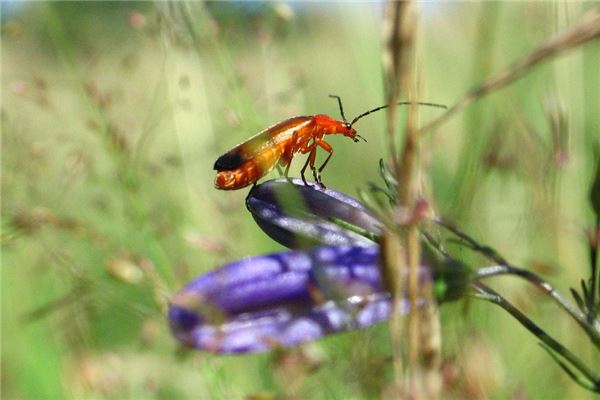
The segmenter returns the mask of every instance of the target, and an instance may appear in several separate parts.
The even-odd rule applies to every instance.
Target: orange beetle
[[[390,106],[385,105],[360,114],[349,123],[345,117],[341,100],[339,96],[329,95],[338,100],[343,121],[336,120],[326,115],[302,116],[292,117],[262,131],[246,141],[239,144],[216,160],[213,168],[218,171],[215,181],[215,188],[225,190],[231,190],[240,189],[256,182],[272,170],[278,164],[285,168],[285,174],[286,178],[295,153],[309,154],[307,159],[301,171],[301,177],[305,185],[308,185],[304,176],[305,169],[310,166],[316,182],[324,187],[320,175],[333,154],[333,147],[322,138],[326,135],[335,134],[341,134],[358,142],[359,138],[366,140],[357,133],[353,126],[361,117]],[[318,146],[330,154],[318,169],[315,166],[316,154]],[[415,103],[415,104],[440,106],[432,103]],[[411,104],[404,102],[398,104]]]

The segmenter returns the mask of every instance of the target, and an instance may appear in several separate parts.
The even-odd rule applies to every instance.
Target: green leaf
[[[589,199],[591,203],[593,209],[597,217],[600,218],[600,150],[597,142],[594,150],[595,156],[596,169],[593,180],[590,190],[589,195]]]
[[[586,311],[586,307],[584,302],[583,300],[577,291],[572,288],[569,289],[573,297],[577,304],[578,308],[584,312]]]
[[[550,356],[573,381],[578,384],[582,387],[586,389],[595,393],[600,393],[600,382],[595,382],[591,380],[586,377],[575,374],[558,356],[550,347],[545,344],[540,342],[539,344]]]

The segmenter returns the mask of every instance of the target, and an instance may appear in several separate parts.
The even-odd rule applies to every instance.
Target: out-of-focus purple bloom
[[[316,186],[305,186],[301,179],[293,179],[291,184],[284,178],[268,181],[254,187],[249,194],[246,200],[246,205],[257,223],[265,233],[278,242],[290,248],[305,248],[317,245],[358,246],[366,247],[376,245],[374,241],[341,225],[340,222],[353,226],[373,237],[379,235],[382,229],[382,223],[375,218],[361,202],[344,194],[331,189],[323,189]]]
[[[169,312],[169,322],[174,335],[183,345],[217,353],[244,353],[262,351],[280,347],[290,347],[334,333],[366,327],[388,319],[392,310],[391,297],[383,288],[380,274],[379,247],[343,247],[323,246],[307,251],[290,251],[282,253],[252,257],[231,263],[198,278],[173,297]],[[427,267],[420,267],[420,280],[446,279]],[[408,301],[400,298],[399,312],[408,312]]]

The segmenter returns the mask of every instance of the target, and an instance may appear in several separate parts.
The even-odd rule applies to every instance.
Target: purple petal
[[[260,228],[273,239],[290,248],[307,248],[315,245],[360,246],[364,247],[373,246],[374,242],[366,237],[351,231],[333,222],[337,219],[353,225],[374,235],[380,234],[382,225],[359,201],[342,193],[329,189],[322,189],[316,185],[305,186],[300,179],[293,179],[291,184],[284,178],[268,181],[253,188],[249,194],[246,203],[247,207],[252,214]]]
[[[173,297],[169,312],[170,326],[176,338],[185,345],[216,353],[241,353],[263,351],[279,347],[290,347],[331,334],[369,326],[389,318],[392,308],[389,294],[384,291],[379,272],[379,247],[331,247],[325,246],[306,251],[291,251],[283,253],[253,257],[231,263],[198,278]],[[421,279],[431,279],[428,268],[420,268]],[[408,303],[402,303],[401,311],[408,311]]]

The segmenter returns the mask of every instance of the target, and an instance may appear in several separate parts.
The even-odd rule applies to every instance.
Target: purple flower
[[[355,246],[366,247],[376,245],[373,238],[381,234],[383,224],[374,217],[364,205],[357,200],[334,190],[304,185],[300,179],[293,179],[291,184],[284,178],[268,181],[253,188],[246,199],[246,205],[261,229],[273,239],[289,248],[308,248],[316,245]],[[355,230],[350,230],[347,226],[353,226]],[[360,235],[359,230],[365,233]]]
[[[368,326],[387,319],[391,311],[390,295],[383,290],[379,269],[379,247],[339,247],[325,246],[306,251],[294,251],[248,258],[225,265],[200,277],[188,285],[173,298],[169,312],[170,324],[174,334],[185,345],[216,353],[239,353],[261,351],[279,347],[291,347],[329,334]],[[427,269],[422,269],[423,279],[429,279]]]

